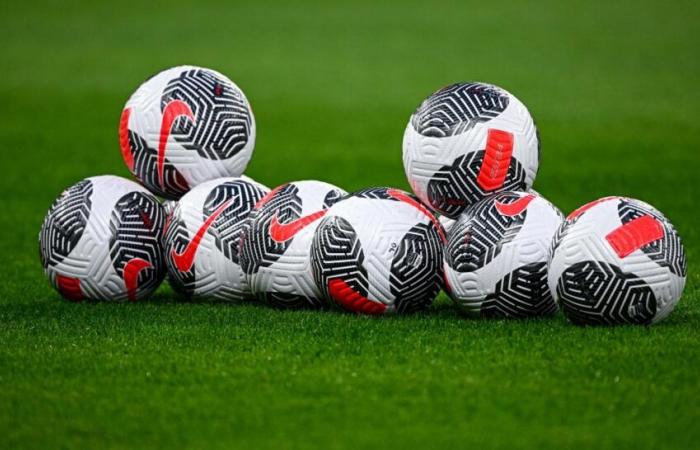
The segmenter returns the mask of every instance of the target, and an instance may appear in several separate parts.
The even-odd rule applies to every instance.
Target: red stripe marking
[[[283,185],[278,186],[269,192],[259,200],[255,203],[254,209],[258,209],[271,200],[283,187],[287,186],[287,184],[283,184]]]
[[[387,194],[391,197],[395,199],[406,203],[414,207],[428,217],[430,221],[434,224],[441,239],[443,243],[447,241],[444,231],[438,219],[423,205],[405,193],[397,189],[387,189]]]
[[[385,305],[381,303],[373,301],[362,295],[356,291],[349,285],[344,280],[335,278],[328,282],[328,289],[330,297],[337,303],[345,309],[349,311],[371,315],[380,315],[384,313],[386,309]]]
[[[651,215],[645,215],[632,220],[609,233],[605,238],[621,259],[635,251],[664,237],[664,229],[662,224]]]
[[[502,203],[498,201],[495,202],[496,209],[498,210],[501,215],[508,216],[516,216],[522,213],[528,206],[531,201],[535,199],[535,195],[531,194],[528,194],[511,203]]]
[[[80,285],[80,280],[77,278],[69,277],[61,275],[56,275],[56,281],[58,288],[59,292],[67,299],[73,301],[79,302],[83,300],[83,296]]]
[[[158,154],[157,168],[160,186],[164,188],[164,169],[166,145],[171,131],[172,125],[178,117],[183,116],[188,117],[193,123],[195,120],[194,116],[188,104],[180,100],[172,100],[164,107],[160,131],[160,136]]]
[[[486,144],[485,154],[477,179],[479,186],[486,191],[491,191],[502,187],[505,181],[512,157],[514,137],[512,133],[496,129],[489,129]]]
[[[581,215],[585,212],[598,204],[602,203],[606,201],[619,198],[615,196],[608,196],[588,203],[578,208],[572,212],[567,216],[567,220],[570,221],[575,219]]]
[[[134,158],[129,139],[129,131],[128,127],[131,110],[130,108],[126,108],[122,113],[120,121],[119,132],[119,139],[121,152],[124,160],[129,170],[133,172],[134,168]]]
[[[150,262],[140,258],[133,258],[127,262],[124,268],[123,276],[129,300],[135,301],[138,289],[138,277],[140,272],[144,269],[152,266]]]

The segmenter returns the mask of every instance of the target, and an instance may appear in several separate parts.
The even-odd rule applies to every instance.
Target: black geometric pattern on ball
[[[619,267],[599,261],[583,261],[572,265],[563,272],[557,284],[557,292],[563,311],[573,323],[581,325],[610,325],[623,323],[638,324],[649,324],[657,312],[657,302],[651,287],[642,279],[631,273],[623,273]]]
[[[345,194],[340,191],[341,190],[333,189],[328,191],[324,199],[323,206],[325,210],[329,208],[343,198]]]
[[[496,207],[496,201],[505,204],[513,203],[522,197],[517,194],[509,192],[504,192],[488,198],[476,204],[460,217],[451,230],[449,240],[445,250],[447,265],[457,272],[471,272],[482,268],[495,258],[501,251],[503,246],[513,240],[520,231],[527,216],[527,208],[515,216],[509,216],[501,214]]]
[[[398,246],[392,261],[390,272],[390,290],[395,299],[394,304],[398,313],[408,313],[424,309],[430,305],[440,290],[443,277],[442,263],[443,255],[442,241],[433,223],[415,225],[405,234]]]
[[[158,159],[158,154],[157,150],[148,146],[146,140],[133,131],[128,130],[128,136],[131,154],[133,155],[134,161],[133,172],[151,191],[160,196],[168,198],[179,198],[191,189],[184,177],[168,160],[166,155],[163,167],[163,183],[166,188],[161,187],[158,177],[157,167]]]
[[[456,158],[451,165],[445,165],[433,174],[428,182],[427,191],[428,200],[433,208],[441,211],[450,218],[456,218],[470,205],[481,200],[493,192],[486,191],[478,184],[477,179],[486,153],[485,149],[462,155]],[[498,190],[523,190],[527,188],[525,171],[517,159],[511,158],[504,183]]]
[[[414,113],[411,119],[412,126],[416,131],[424,136],[441,138],[462,133],[472,128],[478,123],[484,123],[496,117],[506,109],[509,103],[509,96],[493,86],[480,83],[458,83],[447,86],[436,92],[426,99]]]
[[[259,206],[251,212],[240,239],[241,253],[241,267],[246,274],[254,274],[262,267],[268,267],[277,261],[290,245],[292,240],[280,242],[273,240],[270,234],[270,224],[275,215],[280,223],[288,223],[300,218],[302,210],[302,201],[299,195],[299,188],[293,184],[288,184],[278,188],[264,204]]]
[[[47,214],[42,227],[40,237],[40,252],[42,264],[45,268],[59,263],[73,250],[80,240],[86,227],[92,205],[93,186],[91,180],[84,180],[67,189],[52,205]]]
[[[181,100],[189,106],[195,117],[194,123],[188,118],[180,115],[172,125],[171,135],[187,149],[194,150],[202,157],[215,160],[231,158],[243,149],[251,135],[252,119],[242,93],[228,82],[221,79],[210,71],[199,69],[191,69],[183,72],[176,78],[170,81],[164,90],[161,100],[161,112],[172,100]]]
[[[684,248],[679,237],[672,224],[661,215],[631,199],[621,199],[618,205],[618,212],[623,225],[633,220],[646,215],[652,215],[662,226],[664,230],[664,234],[662,238],[645,245],[640,248],[650,259],[660,266],[668,268],[674,274],[681,277],[685,277],[687,269]]]
[[[365,257],[358,236],[350,223],[344,218],[337,216],[332,216],[324,219],[319,225],[314,236],[311,250],[312,256],[312,268],[315,281],[325,296],[329,298],[328,287],[329,281],[337,278],[344,281],[359,294],[365,297],[368,295],[368,278],[364,263]]]
[[[497,282],[494,292],[489,293],[481,305],[480,312],[481,316],[492,318],[502,318],[511,317],[520,318],[549,315],[553,314],[558,310],[547,284],[547,265],[544,261],[521,266]]]
[[[149,290],[160,282],[165,270],[161,238],[165,221],[163,210],[161,206],[153,196],[138,191],[128,193],[121,197],[117,202],[112,212],[110,222],[110,256],[114,270],[124,279],[124,269],[131,260],[139,258],[151,264],[144,268],[138,272],[138,290]]]
[[[265,191],[256,185],[242,180],[233,180],[218,185],[210,191],[204,203],[202,214],[202,222],[206,221],[220,206],[229,200],[230,203],[216,218],[207,232],[214,237],[216,246],[230,261],[239,264],[239,244],[246,219],[257,202],[264,197]]]
[[[387,200],[400,201],[395,198],[390,196],[388,192],[390,188],[384,187],[375,187],[371,188],[366,188],[355,192],[349,195],[356,198],[376,199],[381,200]],[[416,198],[412,194],[411,197]]]
[[[181,218],[182,212],[180,204],[178,203],[171,214],[165,228],[165,232],[163,240],[164,246],[165,261],[169,268],[168,275],[168,279],[172,287],[178,292],[187,297],[192,297],[196,286],[195,272],[196,262],[193,263],[190,269],[186,272],[181,272],[178,268],[173,266],[173,262],[170,254],[174,251],[179,254],[183,253],[191,239],[188,233],[184,219]]]

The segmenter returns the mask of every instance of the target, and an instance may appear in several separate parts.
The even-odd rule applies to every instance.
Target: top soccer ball
[[[616,324],[625,323],[646,324],[655,323],[666,317],[678,302],[685,284],[686,262],[683,246],[672,224],[656,209],[642,201],[620,197],[607,197],[584,205],[568,216],[555,237],[550,257],[548,279],[550,289],[570,320],[577,324]]]
[[[454,219],[468,206],[491,194],[506,190],[528,190],[534,181],[539,163],[539,140],[536,127],[528,110],[516,97],[501,88],[483,83],[458,83],[443,88],[426,99],[411,116],[404,135],[403,144],[403,157],[406,174],[414,192],[421,200],[439,212]]]
[[[159,73],[142,84],[127,102],[122,114],[119,129],[120,144],[124,160],[130,170],[151,191],[166,198],[177,199],[197,184],[220,177],[234,177],[242,174],[252,154],[255,143],[256,128],[252,110],[244,94],[230,79],[213,70],[191,66],[179,66]]]

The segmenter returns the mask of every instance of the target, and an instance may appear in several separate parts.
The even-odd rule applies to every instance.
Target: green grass
[[[428,2],[278,3],[254,2],[207,4],[171,1],[144,7],[141,2],[17,2],[0,4],[0,212],[0,246],[4,260],[0,281],[0,448],[84,447],[297,448],[463,447],[468,448],[690,448],[700,446],[700,321],[698,203],[700,71],[698,2],[550,2],[456,2],[435,7]],[[577,328],[562,318],[527,321],[480,321],[460,318],[444,296],[428,314],[375,320],[336,313],[282,312],[251,305],[176,303],[166,286],[150,301],[135,305],[73,304],[62,301],[44,279],[38,257],[37,234],[45,211],[60,190],[86,176],[107,173],[128,175],[118,151],[117,125],[122,106],[134,88],[151,73],[182,62],[209,66],[229,75],[246,91],[255,109],[259,136],[248,174],[270,186],[294,179],[321,178],[351,190],[379,184],[407,188],[400,157],[402,132],[411,112],[428,93],[455,80],[485,80],[504,86],[524,100],[537,120],[542,139],[542,163],[535,187],[566,212],[602,195],[630,195],[653,203],[673,221],[685,241],[690,271],[684,298],[668,320],[655,327]]]

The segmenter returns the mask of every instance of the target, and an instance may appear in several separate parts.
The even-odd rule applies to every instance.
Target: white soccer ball
[[[635,324],[653,324],[665,318],[673,309],[682,295],[686,276],[686,259],[683,245],[674,227],[657,209],[642,201],[621,197],[606,197],[584,205],[568,216],[554,239],[549,265],[549,286],[567,317],[576,324],[585,325],[630,323]]]
[[[44,219],[39,238],[42,265],[53,286],[68,300],[79,301],[84,299],[95,300],[138,300],[150,295],[162,281],[165,271],[162,255],[161,241],[164,224],[164,214],[161,206],[155,197],[137,183],[115,176],[96,176],[81,181],[67,189],[55,200]]]
[[[444,232],[438,221],[429,210],[414,197],[400,190],[389,188],[371,188],[347,196],[329,209],[316,230],[312,245],[311,256],[314,278],[319,289],[331,302],[346,310],[364,314],[407,313],[427,308],[433,301],[442,286],[442,256],[445,237]]]
[[[251,291],[264,302],[280,308],[314,308],[323,307],[326,303],[314,282],[310,261],[310,249],[315,230],[328,209],[347,193],[335,186],[324,182],[308,180],[293,182],[277,187],[258,204],[251,214],[241,239],[241,264],[246,274]]]
[[[249,296],[249,290],[240,265],[239,252],[240,236],[249,213],[270,189],[249,179],[237,178],[220,178],[199,184],[180,199],[168,218],[164,240],[165,259],[171,284],[179,292],[188,297],[206,298],[208,297],[225,300],[240,300]]]
[[[120,146],[125,163],[134,175],[151,191],[166,198],[177,199],[191,188],[205,181],[221,177],[233,177],[241,175],[245,169],[254,149],[256,133],[255,120],[249,103],[243,92],[229,78],[213,70],[194,66],[179,66],[162,71],[142,84],[126,103],[121,117],[119,129]]]
[[[425,100],[412,115],[406,128],[403,140],[403,158],[406,175],[415,194],[425,203],[440,213],[455,219],[470,205],[491,194],[507,190],[526,190],[532,186],[538,170],[540,145],[537,129],[527,108],[513,95],[499,87],[484,83],[472,82],[453,84],[437,91]]]
[[[532,192],[507,191],[487,198],[467,209],[453,226],[445,252],[445,277],[449,293],[455,302],[469,315],[487,317],[527,317],[553,314],[557,308],[547,284],[547,259],[552,240],[564,217],[559,210],[544,198]]]

